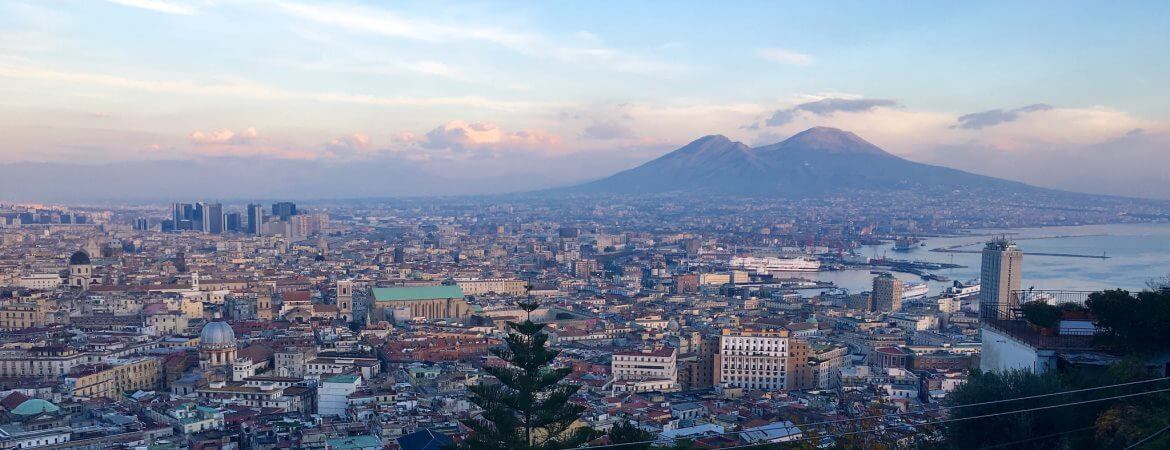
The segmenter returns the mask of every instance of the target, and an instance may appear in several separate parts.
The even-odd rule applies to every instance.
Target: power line
[[[840,419],[802,424],[795,424],[788,426],[778,425],[774,427],[765,427],[751,430],[755,431],[766,431],[778,429],[785,429],[795,427],[809,427],[878,418],[895,417],[971,407],[1048,397],[1083,392],[1168,380],[1170,377],[1130,382],[1043,394],[960,405],[948,406],[932,409],[909,412],[883,414],[844,419]],[[617,444],[608,444],[596,446],[584,447],[593,449],[638,444],[648,444],[658,442],[663,439],[654,439],[652,440],[640,441]],[[705,436],[721,436],[742,433],[742,431],[727,432],[712,434]],[[667,438],[672,441],[680,438]]]
[[[1031,408],[1021,410],[1002,412],[962,418],[945,419],[918,424],[906,424],[905,427],[916,427],[961,421],[978,419],[1010,414],[1029,412],[1067,406],[1071,406],[1110,400],[1170,391],[1170,388],[1157,390],[1075,402]],[[773,443],[763,442],[744,444],[726,447],[719,447],[718,450],[727,450],[752,447],[773,444],[788,444],[832,437],[840,437],[858,434],[885,431],[887,427],[877,428],[841,433],[800,438]],[[701,437],[710,437],[741,433],[742,431],[737,432],[713,434]],[[629,445],[638,443],[626,443],[621,445]],[[1167,430],[1163,428],[1159,433]],[[1158,434],[1146,438],[1150,439]]]
[[[1167,426],[1145,438],[1125,448],[1125,450],[1129,450],[1133,449],[1146,442],[1156,437],[1166,431],[1170,430],[1170,426]]]
[[[1170,388],[1157,390],[1089,400],[1037,407],[1020,410],[1011,411],[987,414],[977,416],[958,418],[944,419],[917,424],[906,424],[907,427],[917,427],[931,425],[986,418],[1004,415],[1022,413],[1050,409],[1067,406],[1072,406],[1110,400],[1170,391]],[[792,443],[827,437],[838,437],[856,434],[887,430],[883,427],[830,435],[808,437],[784,441],[781,443]],[[762,445],[765,443],[758,443],[750,445],[745,445],[726,447],[720,450],[746,447],[756,445]]]
[[[978,450],[987,450],[1009,446],[1037,440],[1045,439],[1067,434],[1090,430],[1096,428],[1094,425],[1085,427],[1069,430],[1042,436],[1034,437],[1026,439],[982,447]]]

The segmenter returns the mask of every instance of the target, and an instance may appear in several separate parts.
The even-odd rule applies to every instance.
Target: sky
[[[750,145],[773,143],[814,125],[844,128],[904,158],[1061,189],[1170,199],[1170,2],[756,2],[608,1],[578,2],[371,2],[288,0],[150,0],[0,1],[0,164],[27,171],[68,166],[167,168],[266,167],[347,171],[377,168],[412,180],[386,194],[471,193],[532,188],[590,180],[638,165],[704,135],[722,134]],[[320,195],[346,195],[347,190],[325,190]]]

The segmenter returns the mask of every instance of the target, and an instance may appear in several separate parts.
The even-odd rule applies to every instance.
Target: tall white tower
[[[1011,307],[1018,306],[1013,304],[1012,292],[1021,289],[1021,277],[1023,253],[1017,249],[1015,244],[1004,238],[999,238],[986,244],[982,252],[981,281],[979,299],[981,318],[1005,318]]]

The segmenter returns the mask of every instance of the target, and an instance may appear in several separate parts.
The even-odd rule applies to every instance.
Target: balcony
[[[1092,350],[1096,348],[1093,342],[1096,330],[1091,324],[1092,318],[1085,310],[1085,303],[1092,291],[1036,290],[1011,291],[1008,304],[1000,308],[982,308],[980,313],[982,324],[1038,349],[1063,350]],[[1041,328],[1027,321],[1020,306],[1026,303],[1037,301],[1071,310],[1064,313],[1058,326],[1051,328]]]

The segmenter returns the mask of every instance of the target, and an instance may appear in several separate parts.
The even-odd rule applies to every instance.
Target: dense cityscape
[[[931,236],[968,233],[976,227],[1118,220],[1109,206],[1028,217],[1033,223],[952,218],[921,208],[908,218],[827,200],[828,207],[723,203],[693,210],[677,200],[615,200],[465,199],[297,204],[289,201],[235,205],[194,201],[160,205],[88,207],[12,204],[2,206],[0,396],[0,448],[218,448],[431,449],[466,441],[485,411],[473,387],[496,385],[491,368],[509,364],[495,352],[515,331],[507,324],[527,320],[543,324],[548,346],[558,352],[549,364],[565,372],[559,383],[572,386],[573,428],[591,431],[578,446],[613,446],[613,430],[632,426],[647,445],[719,448],[776,443],[853,447],[945,445],[948,434],[936,424],[955,416],[943,406],[974,370],[1062,372],[1116,363],[1123,355],[1093,340],[1094,321],[1084,307],[1087,293],[1025,290],[1020,278],[1028,269],[1025,255],[1006,237],[987,234],[979,280],[955,280],[941,293],[890,274],[909,271],[924,280],[942,278],[935,263],[863,256],[857,249],[878,242],[924,246]],[[844,270],[871,271],[872,289],[856,293],[806,275]],[[1023,304],[1078,305],[1042,328],[1025,318]],[[1151,375],[1167,376],[1157,357],[1147,362]]]
[[[1093,2],[777,1],[222,0],[0,0],[0,450],[1170,450],[1170,1]]]

